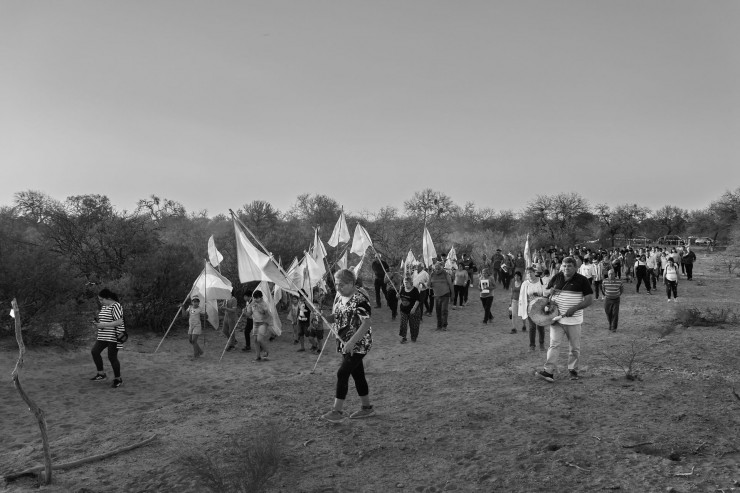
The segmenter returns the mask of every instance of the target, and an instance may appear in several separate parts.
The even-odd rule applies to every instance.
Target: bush
[[[676,321],[687,327],[692,326],[715,326],[725,324],[738,324],[738,314],[733,310],[729,308],[718,308],[716,309],[708,307],[703,311],[696,307],[682,307],[677,310]]]
[[[283,430],[275,423],[269,423],[254,433],[244,430],[220,451],[216,460],[202,453],[195,453],[183,456],[181,461],[187,468],[187,473],[195,477],[203,487],[216,492],[226,491],[244,493],[257,493],[264,490],[267,482],[277,471],[283,451]]]

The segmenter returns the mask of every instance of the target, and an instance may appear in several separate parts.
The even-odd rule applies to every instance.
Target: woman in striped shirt
[[[125,332],[122,307],[119,302],[118,296],[105,287],[98,293],[98,301],[102,305],[95,324],[97,331],[97,340],[91,351],[92,356],[98,373],[90,380],[99,381],[107,379],[101,354],[104,349],[108,349],[108,358],[111,364],[114,374],[113,388],[119,388],[123,383],[120,370],[120,365],[117,355],[118,351],[124,345],[118,340]]]

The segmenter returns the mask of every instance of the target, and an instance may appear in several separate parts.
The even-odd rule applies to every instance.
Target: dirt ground
[[[205,491],[181,457],[196,450],[228,465],[233,459],[224,445],[239,436],[247,440],[270,422],[282,429],[283,452],[277,473],[266,483],[269,492],[587,492],[602,491],[647,492],[740,491],[740,400],[733,395],[733,386],[740,394],[740,338],[737,325],[679,327],[675,316],[680,307],[729,308],[740,314],[740,279],[723,273],[704,252],[696,265],[694,282],[679,282],[679,303],[668,303],[661,285],[656,294],[635,293],[635,284],[625,284],[618,332],[609,333],[601,300],[585,311],[580,380],[571,382],[562,364],[553,384],[535,378],[532,373],[544,363],[545,352],[530,351],[525,333],[512,334],[506,309],[510,295],[497,288],[493,324],[484,325],[477,290],[471,290],[470,306],[451,312],[448,332],[436,332],[433,318],[425,317],[418,343],[399,344],[398,325],[385,307],[373,313],[374,344],[366,366],[376,417],[333,425],[318,418],[331,407],[339,358],[332,350],[325,352],[314,374],[315,354],[298,353],[288,332],[273,343],[270,362],[255,362],[255,353],[229,352],[218,362],[225,339],[215,332],[208,332],[205,358],[194,362],[183,330],[169,336],[157,354],[152,352],[160,340],[135,333],[120,356],[125,385],[118,389],[88,380],[95,372],[89,352],[29,349],[21,375],[22,386],[46,413],[54,461],[65,462],[135,443],[156,433],[157,439],[142,448],[67,471],[55,471],[53,485],[39,488],[35,478],[23,478],[3,486],[7,491],[164,492]],[[0,391],[0,474],[43,463],[37,423],[11,385],[10,374],[18,355],[12,341],[4,341],[0,356],[0,373],[8,379]],[[633,368],[640,379],[628,380],[620,366],[628,362],[633,346],[641,352]],[[351,411],[361,405],[351,384],[346,408]]]

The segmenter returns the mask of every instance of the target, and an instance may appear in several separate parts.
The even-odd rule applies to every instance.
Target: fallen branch
[[[589,469],[585,469],[581,467],[576,464],[568,462],[564,462],[565,465],[571,467],[573,467],[586,472],[590,472],[590,470]]]
[[[36,417],[41,433],[44,461],[44,466],[41,466],[37,469],[45,471],[43,484],[51,484],[52,476],[52,466],[50,449],[45,418],[43,411],[25,392],[20,382],[19,373],[23,365],[23,360],[25,349],[21,329],[21,322],[19,308],[15,297],[12,301],[12,305],[15,322],[15,330],[16,338],[19,348],[19,355],[18,360],[12,374],[12,380],[21,397]]]
[[[694,470],[694,466],[692,466],[691,471],[687,473],[675,473],[674,476],[689,476],[693,475]]]
[[[104,459],[114,455],[129,451],[147,444],[153,441],[158,436],[155,434],[143,441],[111,451],[89,457],[66,463],[58,464],[51,466],[55,470],[62,470],[69,469],[88,463]],[[36,466],[23,471],[6,475],[4,480],[10,481],[26,475],[31,475],[44,469],[44,466]]]
[[[314,439],[310,439],[308,440],[304,442],[303,441],[303,446],[305,447],[314,441],[315,441]]]
[[[636,448],[645,445],[653,444],[655,442],[644,442],[640,443],[632,445],[624,445],[621,447],[626,448]]]

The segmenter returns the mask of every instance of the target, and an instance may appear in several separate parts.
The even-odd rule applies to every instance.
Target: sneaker
[[[375,415],[375,412],[372,406],[363,406],[360,410],[354,412],[350,415],[350,419],[361,419],[370,417]]]
[[[244,352],[251,352],[251,347],[245,347],[241,350]]]
[[[262,361],[262,357],[260,356],[259,355],[256,359],[256,361],[260,362]]]
[[[407,339],[404,337],[403,337],[400,342],[402,344],[403,344],[407,343]]]
[[[541,371],[535,371],[535,376],[544,380],[551,383],[554,382],[553,374],[547,372],[543,370]]]
[[[579,379],[578,372],[575,370],[569,370],[570,380],[577,380]]]
[[[650,291],[647,292],[648,295],[652,295],[652,292]]]
[[[111,387],[113,388],[117,388],[123,385],[123,383],[122,379],[118,378],[117,378],[115,379],[114,379]]]
[[[105,380],[107,379],[107,375],[105,374],[97,374],[97,375],[89,379],[92,381],[98,381]]]
[[[527,328],[523,326],[521,330],[523,331],[521,332],[526,332],[527,330]]]
[[[321,418],[332,423],[338,423],[342,421],[343,421],[344,417],[342,411],[331,410],[331,411],[322,415]]]

